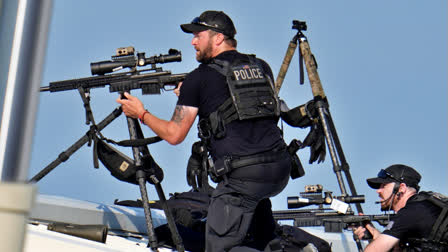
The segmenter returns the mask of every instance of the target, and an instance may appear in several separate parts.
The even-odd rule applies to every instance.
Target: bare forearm
[[[118,98],[117,102],[122,105],[122,110],[127,117],[138,118],[145,124],[151,128],[157,135],[171,144],[175,145],[180,143],[184,140],[194,121],[198,112],[198,108],[187,106],[177,105],[170,121],[167,121],[159,118],[146,111],[141,101],[128,93],[124,93],[125,99]]]
[[[141,121],[150,128],[157,135],[169,143],[175,145],[181,143],[185,138],[187,134],[183,135],[181,130],[180,125],[173,121],[169,121],[161,119],[153,115],[154,114],[147,113]]]
[[[369,244],[364,251],[367,252],[382,252],[382,251],[386,252],[388,251],[398,244],[399,240],[395,237],[383,234],[380,234],[370,243]]]

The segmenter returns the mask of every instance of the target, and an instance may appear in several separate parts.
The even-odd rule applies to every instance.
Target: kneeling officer
[[[400,164],[396,164],[381,170],[375,178],[367,179],[367,183],[371,188],[376,189],[381,201],[375,203],[381,203],[381,210],[386,211],[392,210],[397,214],[391,218],[389,224],[382,233],[369,224],[365,227],[360,227],[355,230],[355,235],[362,239],[367,229],[373,235],[373,241],[366,247],[365,252],[373,251],[377,252],[382,251],[388,251],[393,248],[398,250],[407,248],[405,251],[448,251],[448,247],[442,248],[446,242],[446,236],[437,238],[439,240],[434,242],[435,237],[442,232],[446,233],[446,230],[433,230],[441,226],[436,221],[441,213],[442,202],[438,200],[445,197],[440,194],[429,192],[419,192],[419,184],[421,176],[416,170],[408,166]],[[423,247],[430,250],[422,250]]]
[[[220,11],[206,11],[188,23],[180,26],[184,32],[194,34],[191,43],[196,51],[196,59],[201,65],[187,75],[180,89],[180,95],[172,118],[168,121],[160,119],[145,110],[140,100],[126,93],[126,99],[117,99],[122,106],[123,111],[128,117],[139,118],[161,138],[172,144],[178,144],[184,140],[198,114],[201,125],[209,125],[202,130],[211,132],[208,148],[215,164],[214,174],[217,178],[219,183],[213,192],[206,223],[206,252],[228,251],[241,245],[248,231],[257,205],[262,201],[268,206],[269,197],[274,196],[281,192],[288,183],[291,166],[291,159],[277,124],[279,117],[279,107],[272,80],[272,71],[267,63],[253,56],[240,53],[236,50],[237,42],[235,38],[236,30],[232,21],[226,14]],[[258,231],[273,231],[274,224],[270,227]],[[271,237],[263,235],[265,246]],[[246,70],[248,74],[243,79],[241,74]]]

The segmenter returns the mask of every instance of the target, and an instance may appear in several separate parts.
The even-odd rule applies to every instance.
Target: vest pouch
[[[294,179],[299,178],[305,175],[305,172],[300,160],[297,154],[297,151],[301,148],[302,144],[299,140],[293,139],[287,148],[288,153],[291,155],[291,170],[290,175],[291,179]]]
[[[225,157],[219,159],[214,162],[214,166],[210,167],[211,171],[210,171],[214,176],[219,177],[220,177],[226,174],[232,170],[231,162],[231,158],[229,157]]]
[[[299,178],[305,175],[305,172],[300,160],[297,154],[293,154],[292,156],[291,154],[291,170],[290,175],[291,179],[294,179]]]
[[[250,119],[268,117],[273,117],[278,115],[278,103],[275,97],[275,93],[268,78],[260,66],[254,62],[248,63],[241,63],[231,66],[227,78],[228,86],[239,120],[243,120]]]

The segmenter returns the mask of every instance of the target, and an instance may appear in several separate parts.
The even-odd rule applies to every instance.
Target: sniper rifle
[[[99,88],[109,85],[109,92],[123,92],[135,89],[141,89],[143,95],[150,94],[160,94],[162,89],[166,91],[175,89],[181,81],[185,79],[186,73],[178,74],[171,74],[171,71],[165,71],[160,67],[156,67],[156,63],[181,62],[181,52],[175,49],[170,49],[168,54],[146,58],[144,52],[139,52],[135,55],[134,47],[123,47],[116,50],[116,55],[111,57],[112,60],[106,61],[94,62],[90,64],[92,75],[98,75],[91,77],[50,82],[48,86],[41,87],[39,91],[44,92],[46,91],[55,92],[70,90],[83,89],[86,93],[92,88]],[[125,68],[132,69],[128,72],[108,74]],[[145,66],[152,65],[147,69],[137,70],[137,67]]]
[[[355,215],[351,212],[344,214],[334,211],[326,211],[329,209],[303,209],[299,210],[290,210],[274,211],[273,214],[275,220],[294,220],[294,226],[299,227],[322,226],[324,227],[325,232],[340,232],[351,227],[364,226],[368,223],[374,221],[383,226],[387,226],[393,214],[374,215]]]
[[[283,210],[279,211],[274,211],[273,214],[275,220],[293,220],[296,227],[324,226],[325,232],[341,232],[345,229],[359,226],[363,226],[374,221],[378,223],[382,226],[388,225],[391,216],[390,214],[378,215],[354,215],[354,212],[348,207],[348,203],[364,203],[364,195],[348,196],[333,196],[330,191],[323,192],[323,186],[318,184],[319,185],[309,185],[305,186],[305,191],[300,193],[300,197],[288,197],[288,209],[307,207],[311,205],[318,205],[318,208],[314,209]],[[330,208],[324,208],[324,205],[330,205]]]

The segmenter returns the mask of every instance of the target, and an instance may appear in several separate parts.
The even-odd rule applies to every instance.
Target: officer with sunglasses
[[[187,76],[179,89],[174,91],[179,97],[172,119],[168,121],[160,119],[146,110],[140,100],[128,93],[124,94],[127,99],[118,99],[126,116],[140,119],[142,123],[151,128],[157,135],[171,144],[180,144],[184,139],[198,115],[200,121],[207,120],[204,124],[211,127],[203,130],[212,132],[207,146],[214,163],[214,174],[218,185],[213,192],[206,223],[206,252],[239,251],[250,251],[248,247],[242,248],[243,241],[248,238],[249,229],[253,230],[251,234],[252,248],[262,250],[274,238],[275,222],[272,216],[270,197],[277,195],[285,188],[288,182],[291,168],[291,159],[277,124],[279,118],[275,92],[271,92],[273,75],[269,65],[261,59],[236,51],[237,42],[235,38],[236,30],[231,19],[223,11],[205,11],[189,23],[180,25],[182,30],[193,35],[191,43],[196,52],[196,60],[201,64]],[[232,86],[265,89],[263,100],[256,95],[250,102],[244,98],[260,90],[252,90],[242,93]],[[230,92],[235,92],[244,102],[234,105]],[[238,117],[231,109],[238,106]],[[223,108],[229,100],[229,110]],[[245,62],[235,67],[234,62]],[[234,79],[227,74],[235,74]]]
[[[382,233],[369,224],[364,227],[360,227],[355,230],[355,235],[362,239],[368,229],[374,238],[366,248],[364,252],[375,251],[388,251],[392,249],[395,251],[403,251],[406,247],[407,251],[420,251],[410,241],[428,237],[436,220],[440,213],[440,208],[425,200],[419,200],[419,184],[421,176],[415,169],[408,166],[400,164],[396,164],[381,170],[376,177],[367,179],[367,182],[370,187],[376,190],[381,200],[374,203],[381,204],[381,211],[388,211],[392,210],[397,214],[391,218],[389,224]]]

